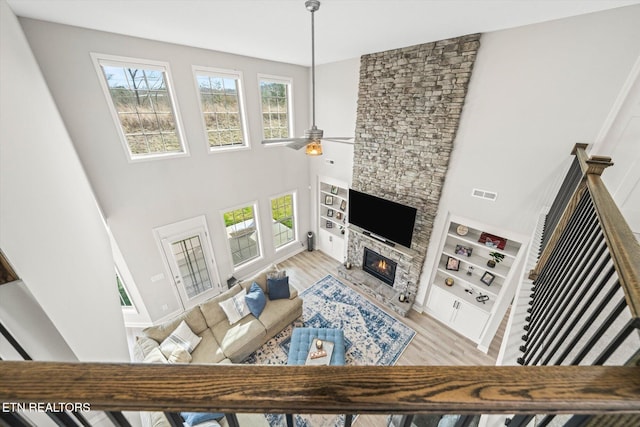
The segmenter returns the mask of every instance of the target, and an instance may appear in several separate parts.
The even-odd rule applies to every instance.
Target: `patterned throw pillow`
[[[246,303],[245,299],[246,291],[243,287],[242,291],[237,294],[233,297],[219,303],[220,306],[225,313],[229,321],[230,325],[232,325],[251,313]]]
[[[175,330],[161,343],[160,348],[165,357],[169,358],[176,348],[182,348],[190,354],[200,342],[202,338],[194,334],[184,320],[183,320]]]

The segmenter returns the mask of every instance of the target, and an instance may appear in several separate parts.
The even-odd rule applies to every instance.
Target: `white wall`
[[[25,284],[20,279],[13,282],[0,286],[0,317],[2,323],[33,360],[44,361],[77,361],[75,355],[31,293]],[[24,360],[19,356],[12,357],[9,343],[5,339],[0,339],[0,357],[4,360]]]
[[[483,34],[443,191],[439,211],[421,280],[418,304],[422,303],[444,225],[448,213],[471,218],[493,230],[527,238],[541,209],[548,203],[567,165],[573,145],[577,142],[594,142],[640,51],[640,5],[513,29]],[[332,105],[353,105],[353,89],[344,88],[340,93],[330,86],[357,72],[359,61],[322,66],[327,75],[319,80],[318,93],[330,92],[333,96],[332,104],[320,104],[320,114],[331,114]],[[472,187],[499,192],[495,203],[470,197]]]
[[[216,260],[223,281],[233,273],[238,277],[301,249],[301,244],[276,253],[272,246],[269,198],[293,190],[298,191],[298,223],[302,241],[309,226],[309,180],[307,159],[303,152],[281,147],[262,147],[261,114],[257,73],[293,78],[295,133],[299,137],[309,125],[309,76],[307,68],[148,40],[25,19],[21,23],[62,115],[109,225],[144,301],[151,320],[155,321],[181,309],[170,276],[164,266],[152,233],[153,228],[202,215],[206,217]],[[189,157],[132,163],[128,162],[90,57],[91,52],[163,61],[169,64],[190,153]],[[208,154],[192,69],[193,65],[238,70],[243,73],[251,150]],[[220,211],[253,201],[258,201],[265,257],[261,262],[234,273]],[[153,282],[150,278],[163,274],[163,279]]]
[[[472,218],[494,230],[529,236],[541,209],[549,203],[558,182],[563,176],[572,148],[576,142],[594,142],[640,52],[640,5],[507,30],[484,34],[472,76],[443,192],[434,235],[440,235],[447,211]],[[473,187],[498,192],[497,200],[492,202],[470,197]],[[433,266],[433,241],[425,266]],[[425,268],[422,275],[429,273],[430,268]]]
[[[18,274],[78,359],[84,361],[107,361],[128,360],[124,326],[114,279],[114,273],[108,237],[92,191],[72,145],[62,120],[17,20],[4,0],[0,0],[0,53],[0,112],[0,246]],[[2,304],[11,304],[13,300],[3,299]],[[31,309],[27,303],[23,309]]]
[[[323,130],[326,137],[354,137],[356,118],[360,59],[354,59],[316,66],[316,125]],[[318,157],[309,157],[309,172],[312,193],[311,230],[318,234],[318,177],[331,177],[350,186],[352,181],[353,163],[353,145],[329,141],[322,141],[323,155]]]

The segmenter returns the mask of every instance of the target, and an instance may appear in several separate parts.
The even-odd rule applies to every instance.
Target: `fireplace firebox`
[[[363,266],[364,271],[379,279],[388,285],[393,287],[396,271],[397,263],[370,249],[365,247],[364,249]]]

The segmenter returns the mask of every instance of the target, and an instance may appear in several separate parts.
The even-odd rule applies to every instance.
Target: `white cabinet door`
[[[322,229],[320,229],[318,236],[317,248],[333,258],[340,262],[344,262],[345,250],[345,239],[337,236],[332,233]]]
[[[479,339],[489,317],[489,313],[483,311],[463,301],[457,300],[457,306],[452,323],[453,328],[463,335],[477,342]]]
[[[450,324],[455,313],[456,299],[453,295],[433,285],[427,305],[427,308],[430,313],[439,320],[447,324]]]
[[[427,311],[434,317],[447,325],[459,333],[477,342],[486,324],[489,317],[489,313],[483,311],[466,302],[452,294],[436,286],[432,286],[431,294],[427,303]]]

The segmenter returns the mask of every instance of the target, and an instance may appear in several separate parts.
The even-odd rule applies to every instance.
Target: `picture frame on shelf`
[[[329,229],[329,228],[333,228],[333,224],[332,222],[327,220],[326,223],[326,228]]]
[[[343,216],[342,212],[336,212],[336,219],[340,220],[344,217]]]
[[[347,204],[346,200],[342,200],[341,204],[340,205],[340,209],[343,211],[347,210],[346,209]]]
[[[488,286],[490,286],[493,281],[495,278],[495,277],[492,273],[488,272],[485,272],[482,276],[480,280],[481,280],[481,282]]]
[[[454,271],[458,271],[459,269],[459,265],[460,261],[457,259],[453,257],[448,257],[446,265],[446,269],[449,270]]]
[[[330,189],[331,194],[337,195],[339,191],[339,188],[337,186],[333,185],[332,185]]]
[[[464,246],[459,244],[455,246],[455,254],[467,257],[471,256],[473,249],[474,248]]]
[[[333,205],[333,196],[327,195],[325,197],[325,204],[328,205]]]
[[[332,209],[328,209],[327,212],[327,216],[329,217],[333,217],[334,215],[334,210]]]

